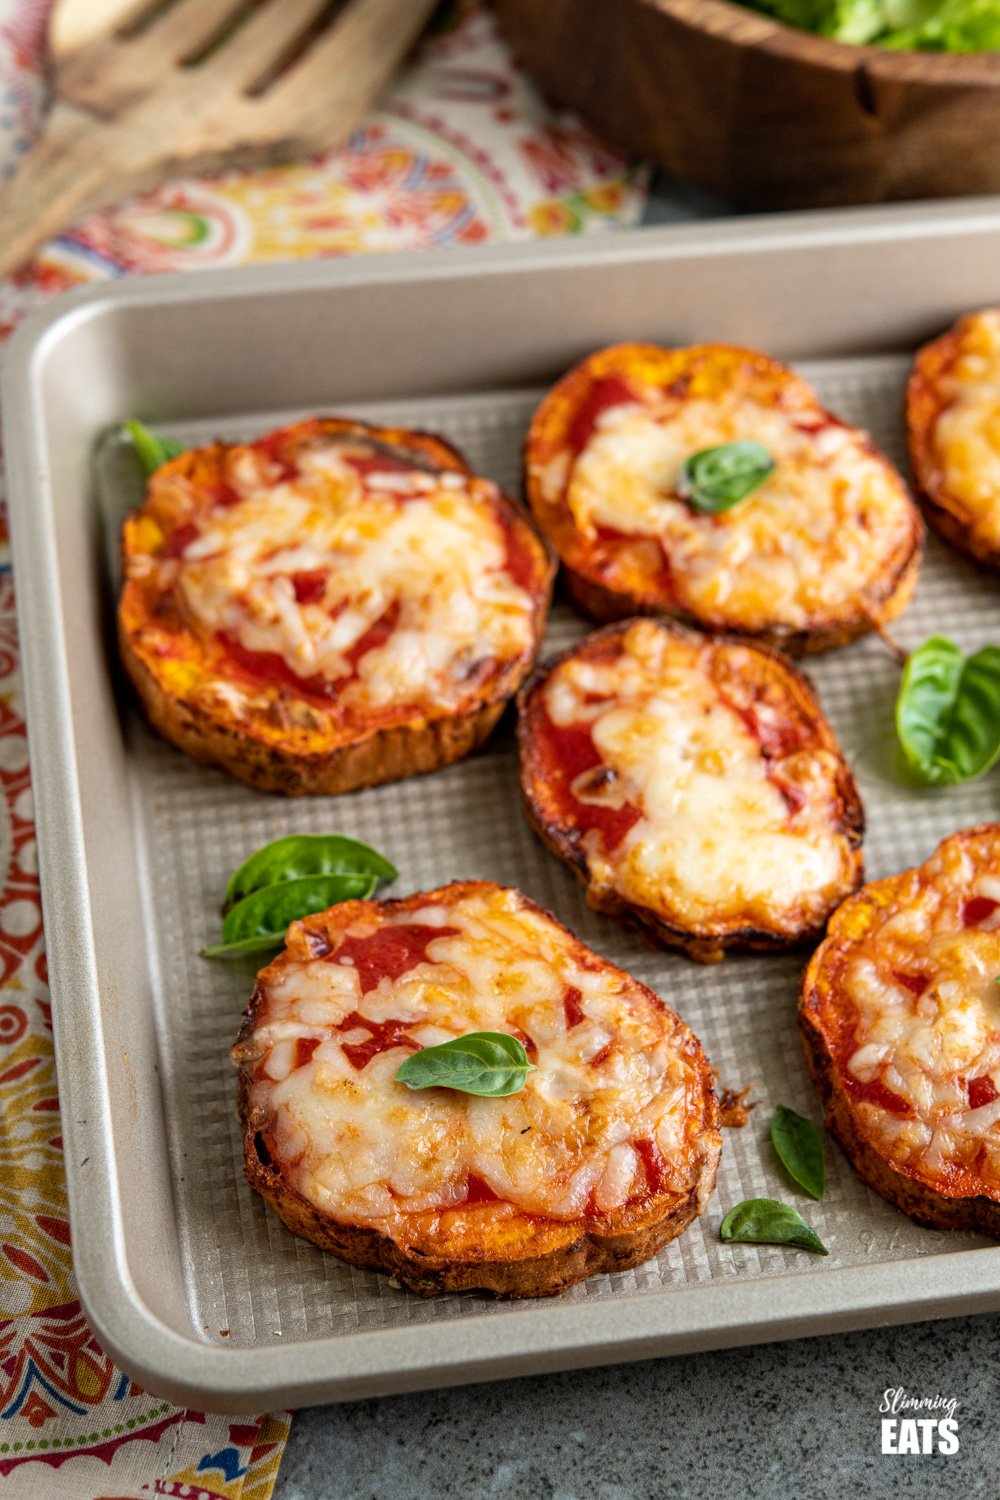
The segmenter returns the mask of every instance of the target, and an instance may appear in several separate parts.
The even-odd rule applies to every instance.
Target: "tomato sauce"
[[[642,1163],[645,1171],[648,1193],[655,1194],[664,1191],[669,1183],[669,1168],[655,1139],[649,1138],[631,1142]]]
[[[327,956],[327,961],[334,962],[350,959],[358,972],[363,995],[374,989],[384,976],[393,982],[427,959],[427,948],[436,939],[455,935],[457,928],[411,923],[407,924],[386,924],[363,936],[347,935],[335,950]],[[360,1019],[353,1024],[369,1026],[368,1020]]]
[[[467,1179],[467,1194],[463,1204],[474,1204],[501,1201],[499,1197],[484,1179],[474,1173],[470,1172]]]
[[[993,1103],[1000,1095],[991,1077],[987,1075],[968,1080],[967,1087],[970,1108],[976,1109]]]
[[[901,971],[892,971],[892,976],[896,983],[907,990],[917,998],[923,995],[930,983],[930,977],[925,975],[912,974]]]
[[[529,544],[521,528],[515,525],[514,520],[503,512],[497,512],[497,520],[504,534],[505,550],[504,571],[511,577],[516,585],[529,593],[536,587],[538,563],[537,552]]]
[[[288,445],[290,431],[295,434],[294,439],[296,453],[301,442],[302,430],[298,429],[281,429],[252,444],[254,450],[264,455],[278,470],[278,482],[288,482],[299,474],[299,468],[297,462],[286,457],[285,450]]]
[[[778,761],[794,753],[802,747],[806,737],[804,726],[799,723],[782,718],[776,723],[762,720],[756,703],[744,706],[734,703],[720,687],[719,695],[725,706],[739,718],[748,732],[760,744],[764,757]]]
[[[642,587],[650,589],[663,598],[673,601],[677,596],[671,563],[662,538],[641,534],[627,533],[606,525],[597,525],[595,530],[598,571],[603,575],[607,575],[620,564],[628,562],[620,555],[624,547],[638,543],[656,543],[659,556],[658,563],[653,571],[643,568]]]
[[[177,527],[165,541],[161,553],[162,558],[175,559],[181,557],[186,549],[199,535],[199,528],[193,523],[189,522]]]
[[[638,398],[629,383],[619,376],[613,375],[593,382],[574,411],[567,430],[567,443],[574,456],[580,453],[588,443],[603,412],[617,406],[636,402]]]
[[[328,679],[317,674],[304,678],[295,673],[280,654],[248,650],[234,637],[222,633],[217,637],[224,650],[226,673],[249,679],[254,683],[283,688],[308,699],[316,700],[327,706],[340,692],[349,678]],[[368,652],[384,644],[390,637],[398,622],[399,606],[395,601],[386,611],[344,654],[353,676],[362,657]]]
[[[407,1027],[414,1023],[393,1019],[377,1022],[364,1017],[358,1011],[352,1011],[340,1024],[337,1030],[344,1032],[362,1028],[367,1029],[370,1035],[364,1040],[352,1043],[341,1042],[341,1049],[353,1067],[359,1071],[366,1067],[373,1057],[384,1051],[399,1047],[405,1047],[412,1051],[420,1050],[420,1044],[407,1034]]]
[[[886,1086],[882,1079],[878,1078],[864,1082],[857,1079],[845,1069],[841,1074],[845,1088],[852,1100],[856,1102],[870,1102],[892,1114],[910,1116],[913,1112],[909,1103]]]
[[[398,601],[393,601],[384,613],[344,654],[354,673],[360,661],[365,654],[384,645],[393,633],[399,620],[400,606]]]
[[[250,651],[232,636],[220,632],[218,639],[224,654],[224,667],[226,675],[250,680],[254,684],[283,688],[305,698],[319,701],[327,705],[339,692],[344,680],[330,681],[318,675],[305,678],[300,677],[289,668],[283,657],[277,653]]]
[[[320,1043],[320,1038],[313,1037],[305,1038],[296,1038],[293,1060],[293,1070],[300,1068],[309,1062]]]
[[[964,902],[961,915],[963,926],[967,928],[977,927],[990,917],[1000,904],[995,900],[982,896],[976,896]]]
[[[237,490],[226,481],[218,481],[204,487],[211,496],[213,506],[218,507],[229,508],[239,503],[243,498]]]
[[[581,1005],[582,997],[581,991],[576,986],[569,986],[564,990],[563,1003],[567,1028],[572,1029],[586,1019]]]
[[[300,604],[319,603],[325,595],[328,572],[324,567],[315,569],[299,571],[290,576],[296,600]]]
[[[581,774],[602,764],[600,755],[593,741],[591,730],[588,724],[555,725],[543,711],[536,720],[535,733],[538,752],[546,768],[546,775],[564,817],[582,830],[597,829],[602,833],[605,851],[610,852],[618,846],[642,815],[641,810],[627,803],[618,808],[579,801],[571,792],[571,783]]]

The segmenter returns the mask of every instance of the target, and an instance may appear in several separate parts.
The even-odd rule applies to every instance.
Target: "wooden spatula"
[[[39,246],[83,212],[151,186],[165,177],[238,165],[294,159],[335,146],[370,105],[424,25],[435,0],[239,0],[102,0],[95,7],[112,28],[79,43],[72,26],[56,27],[55,99],[43,136],[0,199],[0,277],[22,265]]]

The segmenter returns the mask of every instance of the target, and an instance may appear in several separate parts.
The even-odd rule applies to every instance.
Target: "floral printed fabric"
[[[604,229],[637,221],[644,203],[645,179],[571,119],[553,115],[512,63],[482,6],[467,2],[448,9],[412,64],[342,149],[303,164],[168,183],[156,191],[85,218],[45,248],[33,265],[0,287],[0,338],[34,304],[73,285],[107,277],[261,261],[440,246]],[[20,695],[14,599],[4,512],[0,508],[0,1484],[3,1496],[119,1500],[162,1494],[205,1500],[268,1500],[289,1426],[286,1414],[234,1419],[184,1410],[140,1389],[106,1357],[82,1317],[73,1279],[45,963],[26,734]],[[51,0],[0,0],[0,178],[14,171],[43,122],[45,28]]]

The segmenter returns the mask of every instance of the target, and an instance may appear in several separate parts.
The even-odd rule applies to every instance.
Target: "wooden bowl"
[[[794,208],[1000,191],[1000,53],[969,54],[907,53],[846,45],[789,28],[722,0],[494,0],[498,17],[520,60],[555,100],[576,110],[605,138],[658,164],[669,173],[755,208]]]

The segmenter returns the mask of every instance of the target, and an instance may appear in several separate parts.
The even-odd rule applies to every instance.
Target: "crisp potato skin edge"
[[[639,928],[655,946],[680,949],[694,961],[709,964],[720,962],[729,948],[774,952],[820,939],[827,925],[791,928],[784,934],[763,931],[750,926],[723,933],[699,933],[675,926],[647,908],[630,902],[615,891],[593,885],[584,853],[555,821],[547,817],[538,788],[530,726],[530,700],[554,668],[580,651],[583,644],[600,643],[624,633],[631,621],[612,623],[537,666],[518,694],[518,733],[522,808],[530,825],[551,853],[571,868],[585,889],[587,902],[594,910]],[[774,647],[728,634],[709,636],[658,616],[660,627],[692,642],[751,646],[783,667],[794,694],[814,728],[816,745],[837,755],[843,826],[854,853],[854,891],[864,881],[862,843],[865,816],[857,786],[807,677]]]
[[[584,1221],[542,1221],[524,1215],[520,1221],[540,1253],[516,1254],[497,1246],[498,1254],[466,1259],[421,1254],[373,1228],[342,1222],[318,1209],[285,1181],[278,1166],[260,1157],[256,1135],[266,1122],[250,1108],[251,1068],[241,1063],[237,1111],[244,1131],[244,1171],[248,1182],[271,1206],[290,1230],[353,1265],[386,1273],[419,1295],[431,1298],[446,1292],[476,1290],[504,1299],[554,1296],[589,1276],[629,1269],[649,1260],[699,1216],[714,1188],[721,1146],[721,1124],[712,1071],[699,1039],[685,1026],[687,1051],[698,1073],[703,1106],[702,1135],[715,1132],[717,1149],[702,1154],[697,1180],[685,1196],[662,1192],[642,1200],[641,1222],[617,1231],[610,1225],[607,1233],[584,1229]],[[431,894],[447,896],[483,882],[456,882],[434,893],[422,893],[387,903],[347,902],[325,914],[337,925],[348,923],[360,905],[390,905],[396,910],[421,908]],[[250,1036],[264,992],[258,983],[244,1014],[237,1042]],[[562,927],[555,917],[524,896],[526,908],[539,912]],[[669,1013],[670,1008],[638,980],[628,977]],[[618,966],[602,960],[612,971]]]

